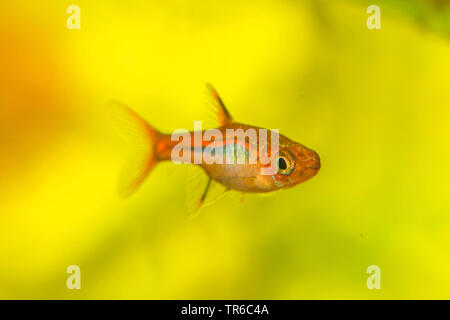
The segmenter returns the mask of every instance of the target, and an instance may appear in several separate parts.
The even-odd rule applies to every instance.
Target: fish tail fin
[[[119,125],[119,130],[121,134],[127,141],[130,148],[129,156],[126,160],[119,178],[118,188],[119,194],[123,197],[127,197],[134,193],[143,182],[154,167],[158,162],[155,150],[155,146],[162,134],[149,124],[133,110],[120,102],[112,101],[110,104],[115,123]]]

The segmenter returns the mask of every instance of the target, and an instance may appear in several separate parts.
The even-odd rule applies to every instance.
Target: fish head
[[[276,173],[271,177],[277,189],[284,188],[290,188],[300,183],[307,181],[316,175],[320,169],[321,165],[319,155],[314,151],[298,143],[280,148],[278,152],[274,155],[273,161],[276,161]]]

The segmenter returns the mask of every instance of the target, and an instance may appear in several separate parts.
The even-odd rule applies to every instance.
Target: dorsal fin
[[[228,124],[235,122],[234,121],[224,104],[218,93],[211,84],[207,83],[206,85],[211,94],[214,101],[215,106],[217,109],[217,114],[220,127],[221,126]]]

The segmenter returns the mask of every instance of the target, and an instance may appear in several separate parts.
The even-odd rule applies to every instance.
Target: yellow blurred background
[[[448,1],[381,1],[381,30],[369,30],[366,25],[368,1],[282,0],[234,1],[80,1],[1,1],[0,11],[0,298],[5,299],[335,299],[450,298],[450,89],[450,5]],[[224,197],[202,210],[198,219],[189,220],[185,210],[185,169],[167,162],[158,166],[135,195],[125,200],[117,198],[116,183],[124,152],[106,123],[105,103],[113,98],[125,102],[161,131],[170,132],[178,127],[192,129],[194,120],[201,120],[205,82],[214,83],[236,121],[275,129],[317,151],[323,162],[319,175],[305,184],[267,197],[247,196],[243,203]],[[81,269],[81,290],[66,289],[66,267],[77,264]],[[381,290],[369,290],[366,285],[368,265],[378,265],[381,270]],[[75,4],[81,8],[81,29],[68,30],[66,7]]]

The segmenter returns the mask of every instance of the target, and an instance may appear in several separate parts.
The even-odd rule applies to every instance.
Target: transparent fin
[[[244,203],[246,194],[244,193],[243,192],[240,199],[240,203],[243,204]]]
[[[229,197],[230,201],[231,202],[232,202],[238,207],[242,206],[244,204],[245,200],[247,197],[247,193],[240,192],[235,190],[230,190],[227,197]]]
[[[209,205],[213,203],[227,192],[229,188],[218,183],[211,179],[204,171],[201,167],[189,165],[187,171],[186,188],[187,186],[187,207],[189,216],[192,218],[196,217],[200,211],[202,207]]]
[[[154,153],[154,144],[159,133],[136,113],[125,105],[117,101],[111,101],[108,105],[111,111],[112,118],[119,133],[127,143],[129,156],[127,158],[119,178],[118,187],[119,194],[123,197],[128,197],[140,186],[157,162]]]
[[[262,193],[255,193],[255,195],[261,198],[267,198],[273,196],[273,194],[276,192],[266,192]]]
[[[226,124],[232,123],[234,121],[231,116],[217,92],[211,84],[207,84],[206,87],[205,101],[203,111],[203,117],[204,115],[203,124],[203,128],[206,129],[218,128]]]

